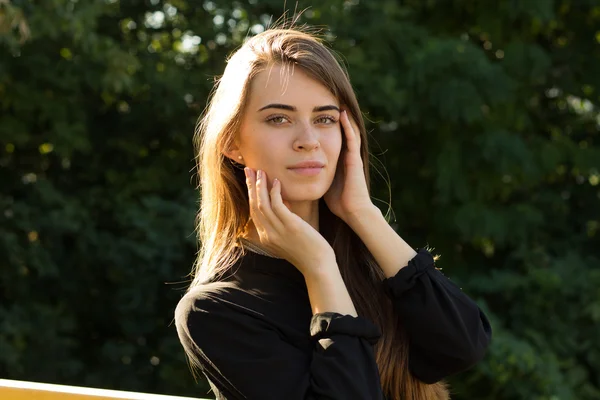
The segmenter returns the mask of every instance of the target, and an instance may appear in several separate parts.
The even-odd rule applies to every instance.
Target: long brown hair
[[[361,138],[361,158],[370,161],[364,120],[346,71],[318,36],[302,29],[274,28],[250,38],[227,61],[225,72],[216,85],[205,113],[198,126],[194,137],[201,199],[197,221],[197,232],[201,247],[194,266],[192,287],[216,280],[231,272],[231,268],[242,255],[236,245],[249,220],[249,206],[244,174],[241,167],[224,155],[239,130],[252,79],[261,71],[274,64],[301,69],[331,92],[348,111],[359,127]],[[382,332],[382,337],[374,348],[384,394],[392,399],[421,400],[441,400],[450,398],[445,383],[426,384],[416,379],[408,370],[408,344],[402,323],[394,312],[391,302],[382,289],[383,272],[364,244],[351,228],[329,210],[324,201],[319,199],[320,232],[333,248],[344,280],[358,313],[377,324]],[[369,189],[369,162],[364,162],[364,172]]]

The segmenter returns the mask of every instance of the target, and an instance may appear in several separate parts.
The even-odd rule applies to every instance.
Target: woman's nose
[[[305,126],[300,127],[294,144],[294,148],[298,150],[312,150],[319,147],[319,134],[316,129],[312,126]]]

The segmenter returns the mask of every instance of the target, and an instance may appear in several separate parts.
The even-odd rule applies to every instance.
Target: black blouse
[[[199,358],[202,371],[218,399],[384,399],[373,348],[381,334],[379,328],[366,318],[327,312],[313,315],[303,275],[290,263],[285,260],[247,252],[234,267],[232,276],[223,281],[209,283],[190,290],[180,301],[175,312],[176,327],[182,346]],[[392,300],[409,338],[409,369],[416,378],[426,383],[434,383],[450,375],[467,369],[482,359],[491,339],[491,329],[487,318],[475,303],[456,285],[435,268],[432,254],[421,248],[415,257],[393,277],[383,280],[382,287]]]

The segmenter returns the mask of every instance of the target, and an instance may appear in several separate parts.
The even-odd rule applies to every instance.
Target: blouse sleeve
[[[373,348],[381,334],[378,328],[367,319],[334,313],[322,313],[313,315],[310,325],[310,336],[314,349],[311,354],[288,343],[277,330],[260,317],[244,311],[218,299],[195,299],[191,306],[182,308],[188,310],[184,313],[176,313],[176,325],[181,342],[185,348],[198,354],[201,370],[209,380],[227,399],[348,399],[352,398],[369,399],[383,399],[379,375]]]
[[[448,376],[469,368],[482,359],[491,339],[491,329],[488,319],[474,301],[464,294],[461,289],[435,268],[433,257],[426,249],[420,249],[415,257],[393,277],[384,280],[384,289],[391,299],[407,333],[409,340],[409,368],[416,378],[426,383],[434,383]]]

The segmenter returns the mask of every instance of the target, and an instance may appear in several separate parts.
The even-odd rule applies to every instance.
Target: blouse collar
[[[261,254],[256,253],[246,249],[244,254],[241,258],[243,267],[246,267],[256,271],[259,271],[268,275],[278,276],[305,284],[304,276],[295,266],[285,259],[281,258],[276,258]]]

